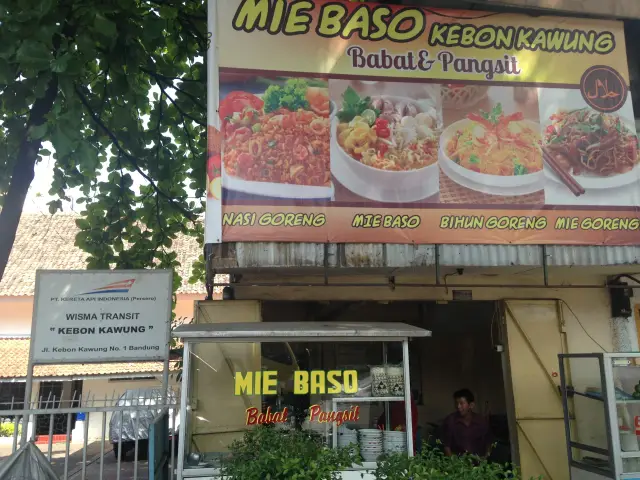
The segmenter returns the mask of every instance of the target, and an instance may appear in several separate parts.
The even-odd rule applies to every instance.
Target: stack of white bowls
[[[383,448],[385,453],[401,453],[406,452],[407,447],[406,436],[406,432],[398,431],[383,431]]]
[[[360,452],[365,462],[375,462],[382,453],[383,449],[382,441],[383,437],[383,431],[376,429],[361,429],[359,432]]]
[[[358,433],[356,430],[352,430],[344,426],[340,426],[338,430],[338,447],[346,447],[352,444],[358,444]]]

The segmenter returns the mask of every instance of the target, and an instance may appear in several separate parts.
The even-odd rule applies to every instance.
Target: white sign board
[[[172,272],[168,270],[74,271],[43,271],[37,271],[31,342],[32,362],[36,364],[81,363],[163,360],[168,354],[172,305]]]

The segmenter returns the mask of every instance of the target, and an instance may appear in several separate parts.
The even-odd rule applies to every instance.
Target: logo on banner
[[[90,291],[79,294],[80,295],[89,295],[111,293],[128,293],[135,282],[135,278],[122,281],[116,282],[95,289]]]
[[[580,88],[582,96],[586,103],[597,111],[604,112],[614,112],[620,109],[626,103],[628,92],[628,88],[622,76],[614,69],[610,67],[600,65],[589,68],[583,75],[581,79]]]

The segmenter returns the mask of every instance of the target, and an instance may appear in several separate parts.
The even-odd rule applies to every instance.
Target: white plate
[[[638,168],[640,164],[637,164],[631,171],[621,174],[604,177],[593,175],[571,175],[585,190],[592,189],[606,189],[623,187],[640,181],[640,171]],[[546,166],[544,170],[546,177],[555,182],[563,185],[563,183],[554,171],[550,167]],[[634,123],[625,118],[620,118],[633,133],[635,130]]]
[[[513,196],[530,194],[542,190],[544,186],[544,168],[540,171],[525,175],[509,176],[491,175],[472,171],[459,165],[447,156],[446,145],[455,132],[473,121],[468,119],[464,119],[454,123],[445,129],[440,138],[439,158],[438,162],[444,173],[455,182],[463,186],[482,193],[496,195]],[[524,120],[525,124],[539,132],[541,127],[532,121]]]
[[[388,171],[377,169],[359,162],[342,149],[337,140],[337,130],[338,120],[334,117],[331,127],[331,172],[343,186],[358,195],[375,201],[389,203],[408,203],[426,199],[438,193],[439,189],[439,179],[437,162],[421,169],[402,171]],[[418,101],[402,97],[388,97],[413,103],[423,112]]]
[[[296,199],[319,199],[328,200],[332,198],[334,189],[332,184],[328,186],[306,186],[280,183],[249,181],[228,174],[223,170],[223,187],[229,190],[249,194],[279,198]]]
[[[640,170],[637,169],[640,164],[637,164],[631,171],[607,177],[600,177],[596,175],[571,175],[585,190],[596,189],[620,188],[640,181]],[[562,180],[558,176],[549,166],[544,169],[547,178],[559,184],[563,184]],[[635,122],[621,116],[620,119],[626,126],[632,134],[636,131]],[[548,118],[543,126],[552,125]]]

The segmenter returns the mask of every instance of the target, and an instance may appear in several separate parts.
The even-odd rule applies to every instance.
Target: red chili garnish
[[[375,122],[375,126],[377,127],[384,128],[388,128],[389,124],[388,120],[387,120],[383,118],[377,118]]]
[[[471,113],[466,116],[470,120],[475,121],[486,127],[488,129],[492,129],[496,126],[491,123],[491,122],[479,115],[475,113]]]
[[[376,128],[376,130],[378,137],[383,138],[389,138],[391,134],[390,130],[388,127],[384,127],[380,126],[381,127]]]
[[[389,147],[388,146],[386,143],[380,143],[380,145],[378,147],[378,155],[381,157],[383,157],[386,153],[387,152]]]

